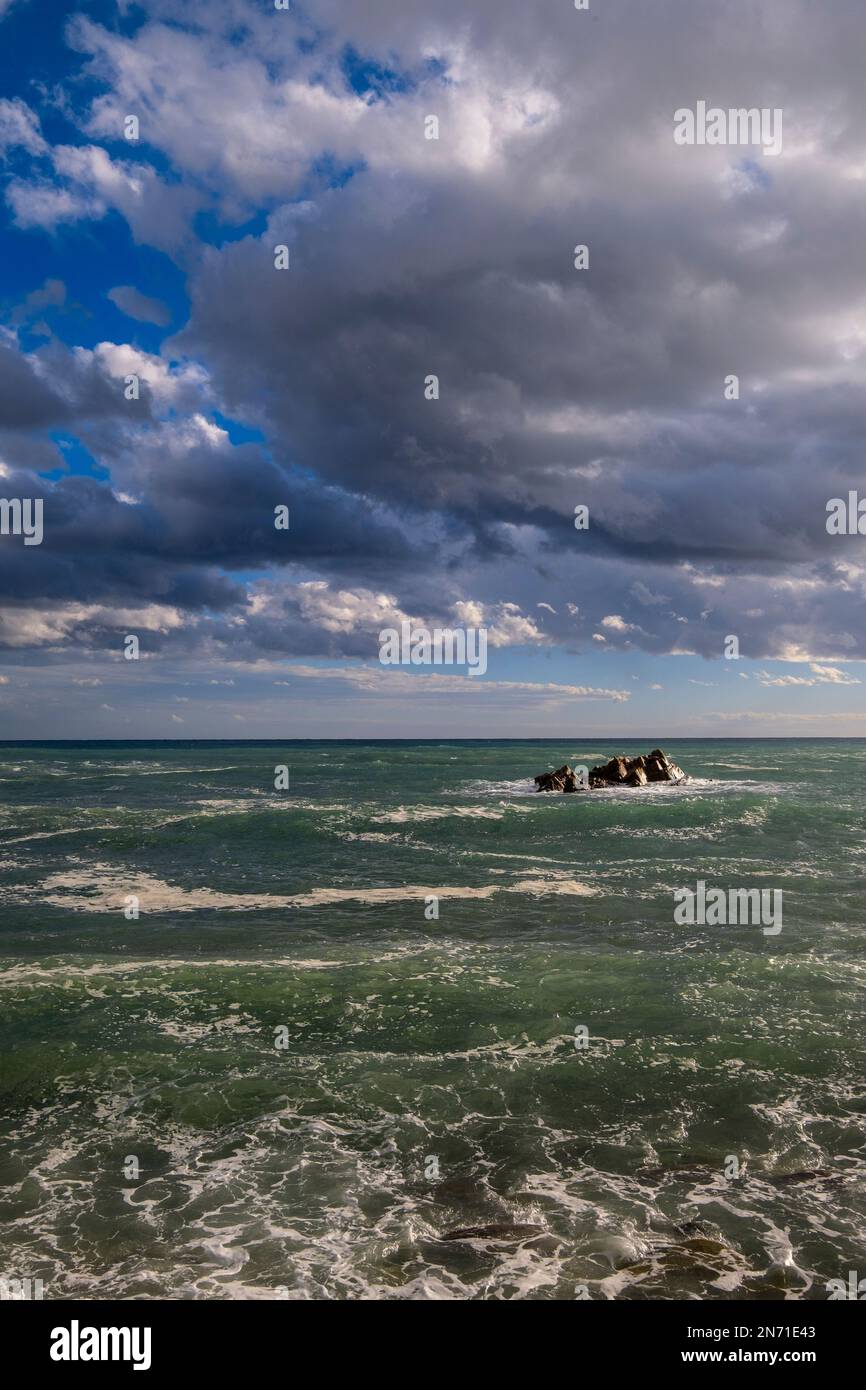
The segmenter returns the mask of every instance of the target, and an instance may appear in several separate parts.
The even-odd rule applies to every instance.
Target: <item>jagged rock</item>
[[[685,775],[680,767],[671,761],[661,749],[653,749],[645,760],[645,765],[648,781],[680,781]]]
[[[593,768],[589,774],[588,784],[590,788],[601,788],[619,785],[637,787],[656,782],[678,782],[685,779],[685,772],[660,749],[654,749],[648,755],[629,758],[623,754],[611,758],[608,763]],[[534,778],[538,791],[575,792],[586,784],[567,764],[558,770],[541,774]]]
[[[679,782],[686,774],[660,749],[654,749],[648,755],[630,759],[624,756],[615,757],[606,764],[591,769],[589,778],[591,787],[603,787],[622,784],[635,787],[654,782]]]
[[[551,791],[567,793],[575,793],[585,785],[578,774],[566,764],[560,769],[554,772],[541,774],[535,777],[537,791]]]
[[[657,780],[666,780],[676,782],[686,779],[686,775],[682,768],[670,759],[667,756],[660,748],[652,751],[649,757],[656,760],[656,763],[661,764],[663,771],[663,776]]]
[[[555,772],[542,773],[534,778],[538,791],[551,791],[562,792],[566,790],[566,781],[569,777],[574,780],[575,775],[567,764]],[[574,790],[574,786],[567,789]]]
[[[590,787],[599,787],[610,786],[625,782],[628,775],[628,760],[624,757],[614,757],[606,764],[595,767],[590,771],[589,777]]]

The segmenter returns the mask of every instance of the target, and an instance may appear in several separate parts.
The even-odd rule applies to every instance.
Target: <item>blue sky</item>
[[[237,737],[860,734],[866,731],[863,536],[827,534],[827,501],[861,487],[866,315],[862,278],[863,28],[856,3],[838,5],[832,26],[806,0],[697,7],[682,0],[600,0],[589,14],[482,0],[476,6],[322,0],[279,12],[265,0],[56,3],[0,2],[0,41],[7,56],[0,99],[0,496],[43,500],[43,544],[0,535],[0,720],[4,737]],[[783,153],[674,144],[672,112],[697,101],[785,109]],[[487,673],[380,665],[378,632],[406,620],[425,627],[480,626],[489,636]],[[573,267],[575,244],[590,245],[589,270]],[[274,269],[275,246],[290,247],[290,270]],[[589,506],[589,529],[574,530],[575,505]],[[139,637],[140,660],[123,658],[127,635]],[[728,373],[740,377],[739,399],[724,398]],[[292,512],[287,532],[272,523],[278,505]],[[439,399],[424,399],[428,375],[439,377]],[[139,140],[123,137],[128,115],[139,120]]]

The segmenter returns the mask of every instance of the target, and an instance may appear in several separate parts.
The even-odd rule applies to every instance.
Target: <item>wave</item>
[[[502,797],[523,796],[530,796],[534,797],[538,795],[533,779],[497,780],[475,779],[468,782],[456,792],[446,791],[444,795],[457,795],[466,794],[474,796],[481,796],[490,795]]]
[[[508,811],[527,812],[528,807],[500,802],[497,808],[485,806],[445,806],[435,807],[426,805],[404,806],[372,816],[372,820],[377,823],[405,824],[411,822],[426,822],[452,818],[486,820],[502,820]]]
[[[365,953],[362,959],[268,956],[188,956],[101,960],[81,964],[79,959],[62,956],[48,961],[9,964],[0,973],[0,988],[12,989],[29,985],[57,985],[65,989],[71,981],[97,981],[105,977],[123,979],[138,974],[160,976],[156,988],[162,992],[166,989],[162,977],[168,974],[191,971],[206,973],[224,970],[234,976],[241,971],[320,971],[368,969],[385,964],[395,963],[409,957],[430,955],[431,947],[424,943],[397,947],[384,951]]]
[[[53,1297],[230,1299],[517,1300],[539,1296],[559,1299],[824,1297],[823,1269],[847,1268],[846,1237],[819,1181],[781,1187],[762,1171],[728,1183],[717,1161],[661,1162],[635,1120],[610,1125],[609,1162],[571,1158],[578,1135],[582,1155],[604,1136],[565,1128],[543,1113],[508,1115],[509,1130],[526,1143],[526,1158],[504,1183],[481,1134],[499,1118],[495,1098],[479,1113],[468,1098],[457,1113],[440,1114],[438,1125],[406,1099],[396,1116],[390,1094],[358,1101],[359,1080],[378,1059],[363,1053],[322,1072],[320,1058],[298,1059],[293,1081],[324,1088],[330,1104],[325,1115],[289,1090],[276,1093],[254,1116],[233,1118],[219,1141],[166,1102],[163,1088],[144,1098],[129,1076],[93,1097],[89,1129],[81,1129],[82,1101],[76,1090],[48,1118],[40,1105],[28,1121],[21,1157],[42,1198],[36,1223],[30,1203],[15,1214],[14,1232],[29,1241],[50,1232],[42,1258]],[[445,1056],[480,1065],[467,1076],[477,1086],[494,1064],[502,1078],[520,1078],[522,1065],[537,1061],[537,1077],[549,1075],[557,1044],[573,1059],[573,1040],[565,1035],[537,1048],[493,1045]],[[122,1153],[143,1142],[150,1154],[142,1172],[118,1193],[79,1179],[105,1162],[103,1135],[109,1128]],[[109,1228],[137,1238],[123,1262],[94,1259],[92,1247],[76,1237],[78,1224],[93,1209]],[[424,1168],[447,1133],[449,1147],[461,1140],[470,1164],[429,1178]],[[162,1029],[167,1042],[185,1051],[186,1034]],[[218,1030],[231,1037],[238,1015],[218,1017]],[[849,1169],[852,1189],[862,1188],[862,1169]],[[823,1234],[825,1251],[815,1251],[815,1230]],[[385,1054],[385,1076],[392,1076],[392,1054]],[[441,1081],[435,1090],[462,1094]]]
[[[779,772],[783,770],[781,766],[777,765],[768,766],[760,765],[753,765],[741,763],[716,762],[714,763],[705,763],[704,766],[711,767],[742,771],[750,770],[759,771],[770,771]]]

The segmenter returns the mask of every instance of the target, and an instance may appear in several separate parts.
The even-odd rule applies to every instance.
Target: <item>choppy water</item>
[[[536,797],[530,777],[548,767],[649,749],[643,744],[604,741],[0,746],[0,1066],[0,1275],[43,1278],[46,1298],[576,1298],[826,1298],[826,1280],[866,1271],[866,1075],[863,1034],[866,741],[669,741],[664,747],[692,776],[688,786]],[[675,926],[672,891],[701,878],[716,886],[782,888],[785,926],[776,938],[753,926]],[[441,1240],[453,1229],[494,1223],[540,1228],[501,1239]],[[290,791],[274,791],[274,766],[290,766]],[[427,921],[424,898],[436,894],[440,918]],[[138,921],[123,916],[131,894],[141,903]],[[575,1048],[577,1026],[589,1028],[589,1050]],[[731,1155],[742,1165],[737,1181],[724,1176]]]

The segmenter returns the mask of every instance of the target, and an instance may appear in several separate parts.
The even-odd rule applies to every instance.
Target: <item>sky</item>
[[[586,11],[564,0],[295,0],[286,11],[270,0],[0,0],[0,498],[43,502],[42,543],[0,534],[0,739],[866,735],[866,536],[828,532],[828,502],[862,488],[866,373],[866,18],[861,0],[590,0]],[[487,671],[381,663],[379,633],[408,621],[410,630],[469,627],[487,634]],[[699,104],[781,112],[783,145],[677,143],[674,113]]]

